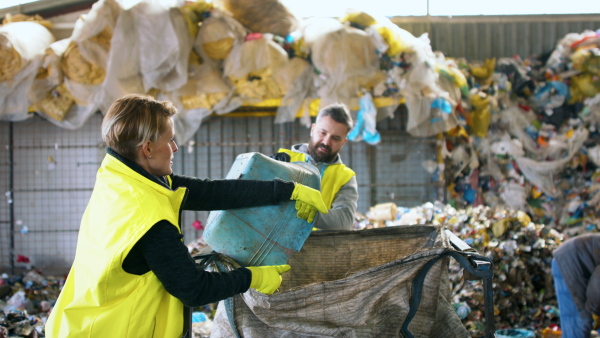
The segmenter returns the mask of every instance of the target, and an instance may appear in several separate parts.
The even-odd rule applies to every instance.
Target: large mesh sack
[[[178,109],[178,113],[175,115],[174,120],[177,142],[181,144],[190,140],[200,126],[202,120],[213,112],[213,108],[222,101],[227,99],[232,91],[225,81],[223,80],[221,72],[206,64],[201,64],[196,60],[190,60],[188,80],[184,85],[175,91],[162,93],[166,99],[172,101]]]
[[[285,37],[298,26],[298,19],[284,4],[277,0],[215,0],[215,6],[232,13],[233,17],[252,32],[265,33],[270,33]]]
[[[101,0],[93,5],[89,13],[81,17],[76,21],[70,43],[61,60],[61,66],[68,81],[76,84],[85,85],[100,85],[106,75],[106,66],[108,54],[111,47],[110,43],[117,18],[121,11],[121,7],[113,0]],[[89,101],[89,96],[82,93],[81,95],[77,95],[80,102],[85,102]]]
[[[111,43],[112,44],[107,63],[107,76],[103,85],[107,95],[106,100],[110,101],[129,93],[148,93],[154,89],[166,92],[176,90],[187,82],[188,68],[188,63],[192,49],[193,39],[188,30],[186,21],[178,7],[171,6],[166,2],[143,0],[121,13],[118,18]]]
[[[29,115],[28,110],[30,104],[27,93],[36,75],[46,49],[55,39],[51,32],[45,27],[37,22],[24,21],[10,23],[0,26],[0,120],[19,121],[26,119]]]
[[[293,255],[288,263],[292,266],[291,271],[282,275],[283,282],[278,293],[267,295],[252,290],[220,303],[213,324],[212,337],[236,337],[236,332],[242,337],[459,337],[470,336],[449,303],[450,287],[448,276],[448,255],[457,253],[450,246],[446,232],[432,226],[405,226],[356,231],[313,232],[306,241],[301,251]]]
[[[69,93],[75,102],[65,114],[62,120],[49,119],[50,122],[64,128],[75,129],[80,127],[97,111],[103,100],[104,94],[102,83],[106,79],[108,54],[112,47],[111,42],[117,20],[122,10],[116,0],[101,0],[93,4],[89,12],[79,17],[76,22],[67,49],[61,54],[61,66],[64,76],[65,93]]]
[[[320,38],[326,34],[336,31],[342,28],[343,24],[338,20],[333,18],[317,17],[312,17],[301,21],[298,29],[294,34],[296,39],[301,40],[300,45],[301,46],[299,54],[308,54],[312,48],[313,44]]]
[[[201,108],[212,110],[213,106],[226,97],[230,91],[229,87],[222,77],[222,73],[217,70],[205,65],[195,65],[195,69],[188,78],[188,82],[176,91],[179,95],[184,108],[188,109]]]
[[[32,59],[41,54],[50,43],[54,42],[54,38],[48,28],[37,22],[31,21],[23,21],[11,22],[9,21],[0,26],[0,81],[3,82],[13,79],[19,72],[25,68]]]
[[[288,63],[288,56],[284,49],[266,35],[259,38],[248,40],[240,44],[235,45],[225,60],[224,65],[224,73],[235,87],[236,93],[241,96],[250,100],[255,99],[261,100],[271,98],[281,98],[284,94],[279,82],[277,74],[285,69]]]
[[[81,84],[97,85],[102,83],[106,74],[105,69],[105,64],[99,64],[85,57],[77,41],[71,41],[63,56],[61,63],[62,68],[68,79]],[[98,50],[103,50],[106,54],[110,48],[110,40],[112,36],[112,29],[107,26],[101,31],[87,40],[88,45],[96,45]]]
[[[285,71],[280,72],[278,75],[283,86],[285,95],[282,99],[277,111],[275,123],[293,122],[300,112],[301,114],[300,119],[302,124],[309,128],[311,124],[311,120],[309,112],[309,108],[310,100],[317,96],[314,88],[313,81],[314,68],[304,58],[294,57],[289,61]]]
[[[218,9],[213,9],[210,13],[210,17],[206,18],[203,22],[199,30],[194,43],[194,49],[202,58],[204,63],[210,60],[217,62],[226,58],[229,54],[235,43],[242,43],[247,33],[245,28],[236,20],[227,13]]]
[[[342,25],[339,29],[323,34],[315,40],[311,47],[311,58],[314,66],[319,74],[317,87],[322,107],[337,102],[349,104],[351,98],[356,98],[361,88],[371,88],[385,79],[379,70],[379,61],[376,54],[374,45],[369,37],[364,31],[348,26]]]
[[[42,58],[42,62],[30,89],[29,96],[32,103],[38,102],[39,100],[44,99],[51,90],[62,83],[64,74],[60,65],[62,55],[68,46],[70,41],[69,39],[63,39],[52,43],[52,44],[46,49]]]
[[[305,60],[311,53],[314,44],[320,39],[330,33],[343,29],[343,25],[338,20],[331,18],[312,17],[301,21],[297,30],[292,33],[294,40],[292,47],[297,57],[291,59],[288,66],[297,70],[289,88],[283,92],[285,93],[278,108],[275,123],[293,122],[300,115],[301,123],[307,127],[311,126],[310,106],[319,96],[317,85],[325,87],[329,90],[335,86],[333,83],[330,87],[323,86],[324,78],[314,78],[319,71]],[[331,97],[326,97],[325,102],[331,102],[337,99]],[[323,106],[318,99],[317,104]],[[321,89],[321,95],[325,89]]]
[[[64,39],[52,43],[46,50],[43,57],[42,63],[28,93],[32,108],[42,116],[53,119],[56,121],[62,121],[70,108],[75,102],[73,97],[69,92],[64,83],[64,74],[61,67],[61,59],[64,52],[70,43],[70,39]]]

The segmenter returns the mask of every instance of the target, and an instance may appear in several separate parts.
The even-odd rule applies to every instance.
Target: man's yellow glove
[[[592,317],[594,321],[593,328],[594,330],[599,329],[600,329],[600,316],[596,315],[597,314],[592,314]]]
[[[281,274],[290,270],[292,268],[288,265],[280,265],[276,266],[268,266],[252,267],[248,267],[252,274],[252,276],[250,288],[256,289],[258,291],[265,294],[272,294],[278,289],[281,284],[282,280]]]
[[[320,191],[298,183],[295,183],[295,187],[292,193],[291,199],[296,201],[296,210],[298,210],[297,217],[307,221],[309,223],[313,222],[317,211],[324,214],[328,213],[328,210],[323,201]]]

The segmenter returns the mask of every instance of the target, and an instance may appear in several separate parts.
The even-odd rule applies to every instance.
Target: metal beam
[[[0,9],[0,18],[4,18],[8,14],[14,15],[19,14],[33,15],[38,14],[44,18],[47,18],[72,12],[91,8],[92,6],[97,0],[40,0],[32,2]]]

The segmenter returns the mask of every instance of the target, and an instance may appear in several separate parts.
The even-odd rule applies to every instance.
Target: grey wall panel
[[[496,16],[486,17],[482,16],[464,17],[396,17],[391,20],[401,28],[410,32],[417,37],[424,33],[428,33],[433,51],[441,51],[446,57],[464,57],[470,61],[479,60],[495,57],[510,57],[518,55],[523,58],[550,52],[555,48],[559,40],[569,33],[581,33],[585,30],[595,30],[600,29],[600,15],[550,15],[548,16]]]
[[[500,25],[492,25],[491,28],[491,55],[504,55],[506,48],[506,43],[507,37],[504,31]]]
[[[11,268],[10,251],[15,259],[19,254],[28,257],[34,266],[49,274],[65,273],[69,268],[75,253],[76,241],[80,221],[93,187],[97,170],[105,153],[105,146],[101,143],[100,130],[101,115],[96,114],[79,130],[67,130],[60,128],[37,116],[25,121],[13,123],[13,141],[12,150],[14,159],[13,170],[14,232],[10,231],[9,224],[0,223],[2,247],[0,251],[0,266],[4,269]],[[0,189],[4,194],[8,189],[6,171],[3,171],[0,181]],[[9,123],[1,122],[2,135],[8,135]],[[3,205],[0,220],[6,221],[6,213]],[[12,249],[4,243],[11,239],[15,242]],[[22,269],[23,265],[13,263],[15,268]],[[3,147],[4,155],[8,151],[7,147]]]

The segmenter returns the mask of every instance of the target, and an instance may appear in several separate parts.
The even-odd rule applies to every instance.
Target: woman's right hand
[[[282,280],[281,274],[286,272],[291,269],[290,265],[279,265],[277,266],[270,266],[250,267],[246,267],[251,271],[252,275],[251,283],[250,288],[256,289],[258,291],[265,294],[272,294],[278,289],[281,284]]]

